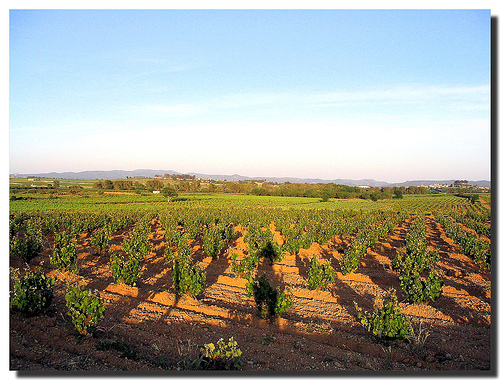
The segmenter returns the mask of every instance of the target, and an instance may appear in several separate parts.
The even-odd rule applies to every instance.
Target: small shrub
[[[418,303],[433,302],[442,295],[443,278],[438,272],[431,270],[426,280],[423,278],[416,272],[404,273],[399,277],[402,288],[408,301],[412,303]]]
[[[231,254],[231,259],[232,271],[241,277],[250,281],[253,275],[253,273],[260,260],[255,251],[251,251],[244,258],[237,262],[237,253]]]
[[[106,251],[110,244],[110,238],[111,240],[109,228],[105,226],[97,229],[93,232],[90,241],[91,246],[95,247],[98,249],[98,253],[99,255]]]
[[[379,338],[388,339],[403,339],[412,334],[413,330],[410,319],[403,314],[395,293],[394,288],[388,292],[383,301],[383,305],[381,309],[374,307],[374,312],[363,311],[355,302],[354,304],[357,311],[357,316],[363,326],[369,331]]]
[[[223,227],[219,225],[213,225],[215,226],[210,226],[204,231],[203,236],[203,247],[206,255],[215,259],[218,257],[219,253],[225,246],[224,231],[225,231]]]
[[[78,286],[68,286],[65,297],[68,310],[68,315],[72,318],[72,322],[81,335],[86,335],[89,328],[95,326],[104,315],[106,307],[100,298],[98,291],[83,290]]]
[[[439,262],[440,256],[439,251],[433,249],[429,249],[425,248],[417,252],[398,251],[391,263],[392,269],[397,272],[405,272],[416,271],[420,273],[431,268],[435,263]]]
[[[225,241],[226,241],[226,244],[230,244],[230,243],[237,235],[237,234],[233,226],[229,225],[227,226],[226,226],[223,232],[223,236]]]
[[[77,268],[77,263],[76,240],[67,232],[63,232],[61,233],[56,233],[55,238],[55,242],[50,259],[50,263],[60,269],[67,269],[76,272]]]
[[[10,307],[21,312],[23,314],[29,316],[40,314],[43,310],[47,309],[51,303],[53,298],[53,287],[55,283],[55,279],[48,277],[39,270],[29,270],[23,275],[20,274],[18,269],[11,269],[11,277],[14,281],[13,290],[10,295]]]
[[[181,233],[179,231],[176,227],[168,224],[165,228],[166,230],[164,234],[164,238],[166,243],[164,254],[167,260],[173,260],[175,256],[176,247],[177,248],[182,237]]]
[[[196,296],[202,292],[204,284],[206,280],[206,274],[199,265],[193,265],[192,260],[181,257],[179,257],[174,259],[172,271],[174,287],[178,295],[188,294],[192,296]]]
[[[148,241],[147,226],[142,226],[138,224],[129,234],[128,238],[124,239],[122,243],[122,249],[131,256],[140,259],[144,258],[150,251],[150,247]]]
[[[310,266],[308,272],[308,284],[311,289],[315,289],[327,287],[327,286],[335,281],[336,275],[331,266],[331,265],[320,264],[320,263],[316,255],[311,261]]]
[[[114,278],[118,283],[122,282],[130,286],[136,286],[137,281],[141,274],[142,268],[139,258],[120,254],[113,254],[110,258],[110,267],[111,273]]]
[[[260,249],[259,253],[260,257],[262,257],[266,258],[270,261],[271,265],[274,261],[280,262],[284,258],[284,253],[279,245],[274,241],[268,240],[263,245]]]
[[[252,281],[247,282],[246,287],[248,297],[253,297],[256,303],[259,315],[262,318],[266,318],[271,320],[276,317],[280,317],[282,313],[288,311],[292,304],[292,294],[288,289],[282,292],[278,289],[274,289],[269,283],[265,275],[256,278]]]
[[[251,254],[255,253],[259,257],[265,257],[272,263],[275,261],[279,262],[283,259],[285,251],[274,240],[273,233],[268,229],[261,229],[258,225],[252,224],[249,227],[244,239],[248,253]]]
[[[342,256],[342,259],[340,265],[342,274],[345,275],[352,272],[358,268],[360,264],[360,258],[362,254],[359,248],[353,244],[348,249]]]
[[[233,370],[231,369],[241,370],[243,364],[241,360],[242,351],[238,347],[237,343],[232,336],[230,337],[228,343],[225,343],[222,337],[216,344],[211,343],[205,344],[203,348],[201,348],[202,354],[204,358],[202,366],[204,369],[217,370]]]
[[[11,255],[21,258],[24,262],[29,263],[32,259],[36,257],[42,248],[42,244],[40,240],[35,236],[27,235],[23,238],[15,237],[10,241],[10,251]]]

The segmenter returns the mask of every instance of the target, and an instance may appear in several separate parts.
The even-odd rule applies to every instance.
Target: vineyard
[[[489,193],[478,202],[450,195],[417,195],[377,201],[355,199],[322,201],[312,198],[264,197],[245,195],[188,194],[172,202],[159,195],[98,195],[94,196],[29,194],[10,201],[10,370],[215,370],[337,371],[386,370],[407,371],[426,370],[491,371],[491,223]]]

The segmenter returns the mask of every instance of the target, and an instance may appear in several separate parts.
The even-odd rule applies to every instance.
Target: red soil
[[[13,311],[10,316],[10,369],[18,370],[161,370],[161,364],[173,367],[184,357],[197,355],[202,344],[234,337],[243,353],[243,371],[276,370],[282,371],[317,370],[324,371],[359,370],[490,370],[491,274],[480,269],[447,237],[439,223],[431,216],[427,218],[429,244],[441,252],[440,268],[444,274],[443,296],[429,305],[413,305],[405,303],[397,275],[390,268],[391,259],[404,244],[404,235],[409,223],[402,223],[391,236],[381,240],[365,255],[357,272],[344,276],[340,272],[341,255],[335,249],[341,247],[344,238],[337,236],[324,246],[316,244],[294,256],[288,255],[279,263],[273,265],[260,261],[258,274],[265,273],[273,286],[289,287],[293,294],[293,307],[272,324],[257,317],[255,303],[246,296],[245,281],[232,273],[229,255],[234,252],[243,256],[244,246],[241,227],[238,239],[217,259],[206,258],[198,242],[193,242],[194,257],[206,271],[207,277],[203,293],[197,298],[174,296],[170,264],[163,256],[164,248],[163,231],[157,219],[152,222],[150,239],[154,250],[144,259],[143,273],[137,287],[116,284],[109,270],[109,255],[121,248],[121,243],[128,230],[114,234],[111,248],[101,256],[93,255],[86,235],[80,236],[78,249],[80,269],[78,275],[55,270],[49,263],[49,248],[32,261],[32,266],[41,265],[49,275],[58,278],[53,302],[45,315],[26,318]],[[391,287],[395,288],[405,314],[413,318],[414,329],[417,333],[419,325],[430,334],[423,344],[400,340],[389,346],[379,341],[358,322],[353,302],[365,309],[371,309]],[[78,282],[91,289],[98,289],[107,306],[106,314],[94,334],[82,338],[76,333],[66,312],[64,297],[66,282]],[[337,274],[336,282],[326,290],[308,290],[307,285],[307,269],[314,254],[324,263],[330,259]],[[116,349],[98,350],[99,342],[124,341],[136,351],[136,357],[126,358]],[[23,266],[12,258],[11,266]]]

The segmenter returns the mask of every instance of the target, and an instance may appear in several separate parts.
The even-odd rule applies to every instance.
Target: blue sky
[[[25,173],[148,168],[200,173],[359,179],[366,178],[394,182],[416,179],[490,179],[490,10],[482,10],[184,10],[10,10],[9,173]]]

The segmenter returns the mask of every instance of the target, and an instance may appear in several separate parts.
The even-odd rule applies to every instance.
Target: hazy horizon
[[[407,178],[406,180],[394,182],[385,181],[370,177],[362,178],[330,178],[308,177],[299,177],[285,176],[281,177],[275,176],[245,176],[238,173],[201,173],[196,171],[186,172],[179,172],[169,169],[147,169],[144,168],[140,169],[134,169],[130,170],[122,169],[100,170],[91,170],[56,172],[55,171],[32,173],[10,173],[10,175],[35,175],[57,173],[55,174],[73,173],[75,174],[93,172],[110,172],[119,171],[128,172],[147,171],[158,172],[155,174],[162,175],[168,172],[175,172],[178,174],[202,174],[208,176],[223,176],[227,177],[238,176],[250,178],[274,178],[283,179],[287,178],[309,180],[315,180],[315,179],[324,181],[337,180],[367,181],[384,182],[391,184],[408,182],[431,181],[436,181],[437,184],[440,181],[469,180],[467,181],[472,182],[487,181],[491,182],[490,179],[471,180],[467,178]]]
[[[370,179],[394,183],[415,179],[444,179],[491,180],[490,73],[490,10],[10,10],[10,29],[9,173],[31,174],[52,172],[164,168],[178,172],[271,177]]]

